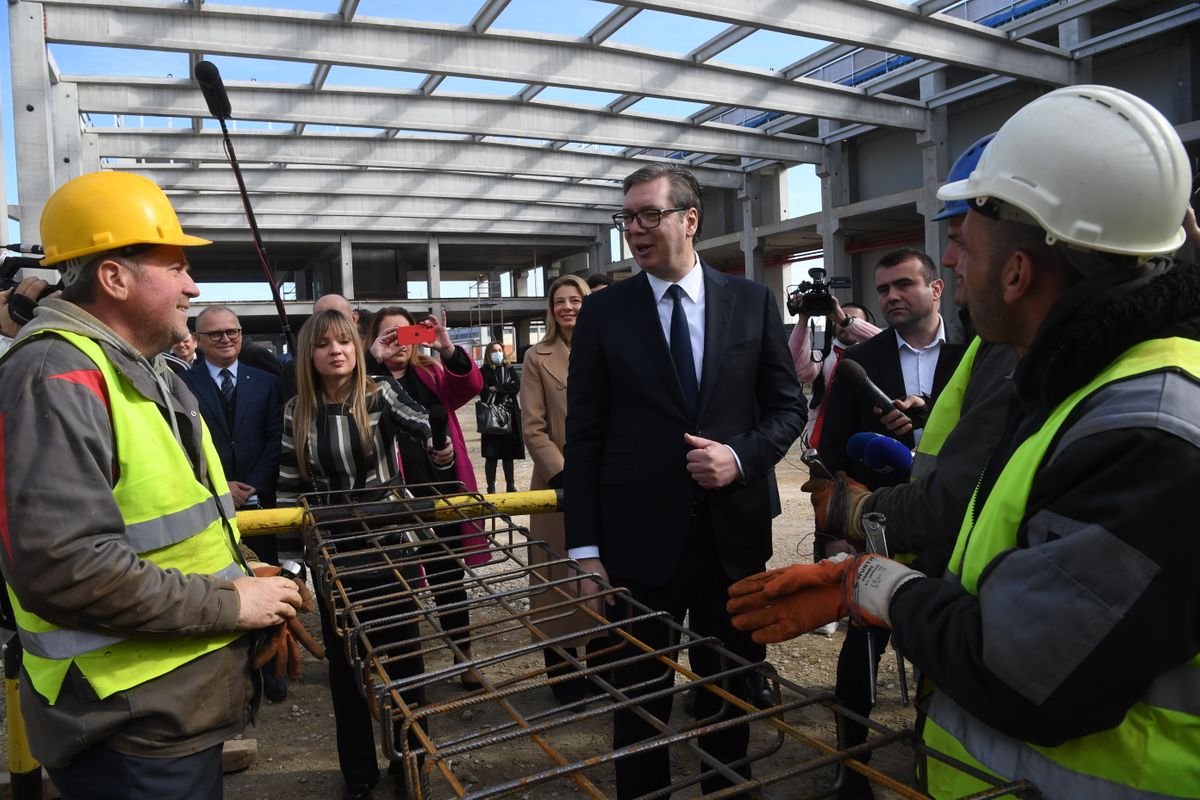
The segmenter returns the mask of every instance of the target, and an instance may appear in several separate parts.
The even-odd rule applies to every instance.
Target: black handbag
[[[512,421],[511,414],[507,406],[497,402],[494,393],[489,401],[480,400],[475,402],[475,408],[478,432],[487,435],[507,435],[512,433]]]

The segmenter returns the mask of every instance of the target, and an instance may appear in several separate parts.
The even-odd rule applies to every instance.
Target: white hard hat
[[[1107,86],[1081,85],[1057,89],[1024,106],[1003,125],[967,179],[944,185],[937,194],[943,200],[971,200],[982,207],[988,198],[1010,204],[1032,217],[1048,233],[1047,242],[1062,241],[1089,250],[1144,257],[1170,253],[1182,246],[1185,236],[1181,224],[1188,202],[1191,175],[1185,148],[1170,122],[1155,107],[1127,92]]]

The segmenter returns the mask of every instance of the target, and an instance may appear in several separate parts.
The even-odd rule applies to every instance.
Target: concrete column
[[[758,197],[761,186],[761,178],[756,172],[744,175],[743,185],[738,195],[741,208],[742,223],[741,240],[745,278],[757,282],[763,281],[763,242],[754,235],[755,224],[762,215],[758,207]]]
[[[56,187],[54,171],[50,89],[42,5],[35,2],[9,3],[9,35],[14,116],[14,139],[16,163],[22,165],[17,174],[21,237],[23,243],[40,243],[39,219],[45,202]]]
[[[441,305],[440,252],[438,236],[430,236],[428,240],[427,259],[427,284],[429,300],[432,312],[436,315],[440,315]]]
[[[341,294],[349,300],[355,299],[354,285],[352,238],[349,234],[340,234],[340,272]]]
[[[84,173],[81,122],[79,114],[77,88],[76,84],[69,82],[61,82],[51,87],[51,112],[53,125],[54,143],[55,185],[59,186],[67,181]]]
[[[940,263],[946,237],[946,224],[932,220],[942,205],[937,196],[937,190],[944,181],[951,162],[948,144],[949,140],[946,108],[942,107],[927,112],[927,129],[916,134],[916,140],[921,149],[922,159],[922,206],[920,210],[924,215],[924,250],[936,263]],[[945,88],[945,79],[942,71],[920,78],[921,97],[925,100]],[[943,275],[943,280],[953,280],[952,276]]]
[[[514,345],[515,351],[515,356],[519,357],[523,349],[531,344],[530,338],[531,320],[527,319],[523,319],[514,323],[515,337]]]
[[[1069,52],[1076,45],[1092,37],[1092,28],[1089,15],[1083,15],[1058,26],[1059,47]],[[1071,73],[1071,83],[1076,84],[1092,84],[1092,57],[1074,60],[1070,65]]]
[[[99,139],[99,135],[92,133],[90,134],[83,134],[81,142],[81,159],[80,170],[81,174],[85,174],[98,171],[100,170]]]
[[[849,259],[845,247],[845,237],[841,229],[839,209],[850,201],[850,181],[847,142],[838,142],[825,146],[825,159],[817,167],[816,174],[821,181],[822,207],[818,230],[822,237],[824,267],[829,276],[853,277]],[[823,120],[819,124],[823,128],[829,124]],[[839,299],[851,299],[843,296]]]
[[[591,247],[588,256],[588,274],[605,274],[611,271],[612,257],[608,229],[602,229],[598,234]]]

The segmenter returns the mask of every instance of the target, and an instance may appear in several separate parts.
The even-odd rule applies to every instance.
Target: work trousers
[[[838,660],[835,691],[840,703],[849,710],[868,718],[873,706],[871,699],[872,682],[877,673],[881,657],[890,640],[890,631],[875,627],[862,627],[850,624]],[[865,742],[869,731],[865,725],[839,716],[837,721],[839,745],[845,749]],[[844,800],[851,798],[870,798],[873,794],[866,778],[853,770],[843,770],[844,774],[839,795]],[[868,640],[873,647],[873,664],[869,664]],[[856,757],[865,764],[870,761],[870,753]]]
[[[612,574],[612,585],[628,587],[635,599],[654,610],[667,611],[680,624],[689,613],[689,628],[697,634],[718,637],[727,649],[753,662],[763,656],[763,647],[752,642],[748,634],[734,629],[725,606],[731,581],[721,566],[713,540],[711,518],[704,508],[690,521],[685,552],[673,575],[663,586],[652,586]],[[672,782],[668,749],[663,747],[619,759],[616,764],[617,792],[619,799],[631,798],[666,787]],[[614,665],[614,685],[627,688],[632,697],[671,687],[675,679],[675,670],[666,670],[657,659],[641,658],[631,665]],[[750,728],[744,724],[698,738],[700,747],[722,763],[730,764],[746,756]],[[615,751],[659,734],[656,728],[632,711],[615,712],[613,746]],[[660,620],[631,624],[630,634],[652,647],[659,648],[678,643],[678,634]],[[701,676],[711,676],[736,665],[723,662],[718,653],[709,647],[692,647],[689,652],[690,668]],[[731,705],[722,711],[720,699],[705,689],[698,693],[696,715],[700,721],[721,711],[721,719],[730,719],[743,714]],[[643,702],[640,707],[664,722],[670,721],[672,696]],[[701,783],[705,794],[729,786],[730,782],[722,776],[710,776]],[[639,613],[618,598],[617,605],[608,611],[616,619]],[[742,680],[723,683],[723,688],[738,696],[745,696]],[[614,655],[614,660],[627,657],[636,650],[627,646]],[[749,778],[751,767],[747,764],[734,767],[734,771]],[[633,689],[644,682],[650,685]]]
[[[102,744],[96,744],[75,756],[66,768],[46,768],[64,800],[219,800],[223,797],[222,746],[217,745],[188,756],[169,758],[138,757],[121,753]]]
[[[376,785],[380,776],[374,730],[375,723],[365,697],[360,671],[348,659],[344,641],[337,633],[331,610],[320,592],[318,602],[329,670],[330,688],[334,712],[339,762],[346,785]],[[384,574],[364,579],[342,581],[348,590],[358,599],[368,599],[372,592],[384,593],[397,591],[397,585]],[[369,633],[372,646],[379,647],[415,639],[419,632],[416,620]],[[419,675],[425,670],[421,656],[413,656],[389,663],[389,677],[395,679]],[[368,622],[415,610],[415,603],[409,602],[403,608],[391,603],[386,609],[365,610],[358,614],[360,621]],[[401,692],[404,702],[411,707],[423,705],[425,701],[425,687],[420,686]],[[402,732],[401,723],[393,724],[393,741],[400,750]],[[401,764],[394,761],[389,771],[397,775],[397,780],[403,780]],[[421,744],[414,734],[409,734],[409,748],[420,748]]]

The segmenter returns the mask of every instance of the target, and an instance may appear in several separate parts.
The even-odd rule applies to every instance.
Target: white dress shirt
[[[697,257],[692,269],[677,282],[684,293],[681,303],[687,317],[697,385],[699,387],[701,380],[705,339],[705,295],[703,273]],[[669,349],[671,342],[671,321],[674,303],[667,291],[672,284],[647,273],[647,277],[654,297],[661,326]]]
[[[940,354],[941,347],[945,340],[944,322],[939,315],[939,326],[933,341],[919,350],[910,345],[896,332],[899,359],[904,382],[906,396],[915,395],[927,397],[932,396],[934,375]],[[913,430],[914,441],[919,444],[923,432],[923,428]]]
[[[239,361],[235,359],[234,362],[226,367],[220,367],[206,360],[205,363],[212,379],[216,385],[219,392],[221,384],[221,380],[220,373],[222,369],[226,369],[230,372],[235,390],[237,385]]]

